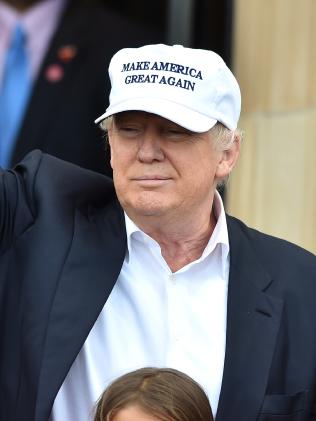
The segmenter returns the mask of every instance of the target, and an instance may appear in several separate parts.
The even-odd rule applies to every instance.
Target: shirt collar
[[[230,251],[226,216],[224,208],[223,202],[220,195],[216,189],[215,191],[213,205],[213,210],[215,217],[217,221],[215,227],[208,243],[200,259],[202,259],[211,254],[214,249],[218,246],[222,247],[221,248],[221,260],[222,274],[225,278],[225,272],[227,268],[227,260],[229,256],[229,249]]]
[[[68,0],[45,0],[31,7],[26,11],[21,13],[11,6],[0,1],[0,38],[4,34],[7,43],[9,43],[11,38],[11,34],[17,24],[20,23],[25,30],[27,35],[28,43],[31,42],[35,43],[36,41],[41,42],[41,36],[38,35],[43,32],[48,33],[52,33],[64,8]],[[48,15],[50,19],[46,19]]]
[[[24,12],[20,12],[13,7],[7,4],[0,0],[0,27],[13,29],[18,22],[22,24],[26,29],[30,26],[30,22],[34,21],[38,27],[43,26],[43,22],[42,18],[44,13],[47,17],[47,12],[51,12],[52,16],[51,17],[55,15],[57,10],[62,9],[63,4],[66,4],[67,0],[45,0],[34,5]],[[49,22],[45,21],[45,25]]]
[[[20,16],[12,7],[0,1],[0,39],[1,45],[3,42],[7,49],[7,47],[10,41],[10,37],[11,33],[19,20],[19,16]]]
[[[229,242],[227,224],[224,206],[220,195],[216,189],[214,196],[213,210],[216,220],[216,224],[208,243],[199,259],[191,264],[199,262],[203,260],[213,252],[217,246],[221,247],[221,264],[223,277],[227,266],[227,261],[229,254]],[[137,238],[148,244],[154,240],[150,237],[139,228],[128,216],[124,211],[127,237],[127,248],[129,253],[131,249],[133,241]]]

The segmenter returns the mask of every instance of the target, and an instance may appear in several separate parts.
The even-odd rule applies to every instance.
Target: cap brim
[[[108,107],[105,113],[96,119],[94,123],[98,123],[108,117],[115,114],[126,111],[142,111],[158,115],[175,123],[188,130],[199,133],[205,132],[211,129],[216,124],[217,120],[204,115],[175,102],[152,98],[134,98]]]

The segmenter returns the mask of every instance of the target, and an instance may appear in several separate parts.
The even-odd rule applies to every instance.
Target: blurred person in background
[[[135,46],[160,40],[157,32],[122,17],[100,2],[79,0],[0,0],[0,165],[5,168],[11,167],[29,151],[37,148],[63,159],[73,162],[84,167],[110,175],[109,152],[105,146],[101,131],[93,123],[93,119],[106,105],[106,97],[103,92],[109,92],[110,86],[104,76],[109,60],[117,49],[128,46]],[[116,28],[123,28],[118,34]]]

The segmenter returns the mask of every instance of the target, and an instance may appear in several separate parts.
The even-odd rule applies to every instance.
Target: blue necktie
[[[26,38],[23,28],[19,25],[17,25],[12,37],[10,46],[7,52],[6,60],[4,70],[2,86],[0,90],[0,166],[7,168],[10,162],[11,155],[13,150],[17,134],[21,124],[30,90],[31,84],[27,54],[26,53]]]

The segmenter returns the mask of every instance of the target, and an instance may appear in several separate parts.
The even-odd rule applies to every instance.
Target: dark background
[[[232,6],[233,0],[195,0],[193,8],[192,38],[190,47],[209,49],[214,51],[221,55],[229,66],[231,59],[232,16],[233,14]],[[167,26],[169,1],[167,0],[103,0],[101,1],[120,13],[127,16],[145,26],[154,27],[165,36],[164,42],[168,42],[167,37],[168,30]]]

